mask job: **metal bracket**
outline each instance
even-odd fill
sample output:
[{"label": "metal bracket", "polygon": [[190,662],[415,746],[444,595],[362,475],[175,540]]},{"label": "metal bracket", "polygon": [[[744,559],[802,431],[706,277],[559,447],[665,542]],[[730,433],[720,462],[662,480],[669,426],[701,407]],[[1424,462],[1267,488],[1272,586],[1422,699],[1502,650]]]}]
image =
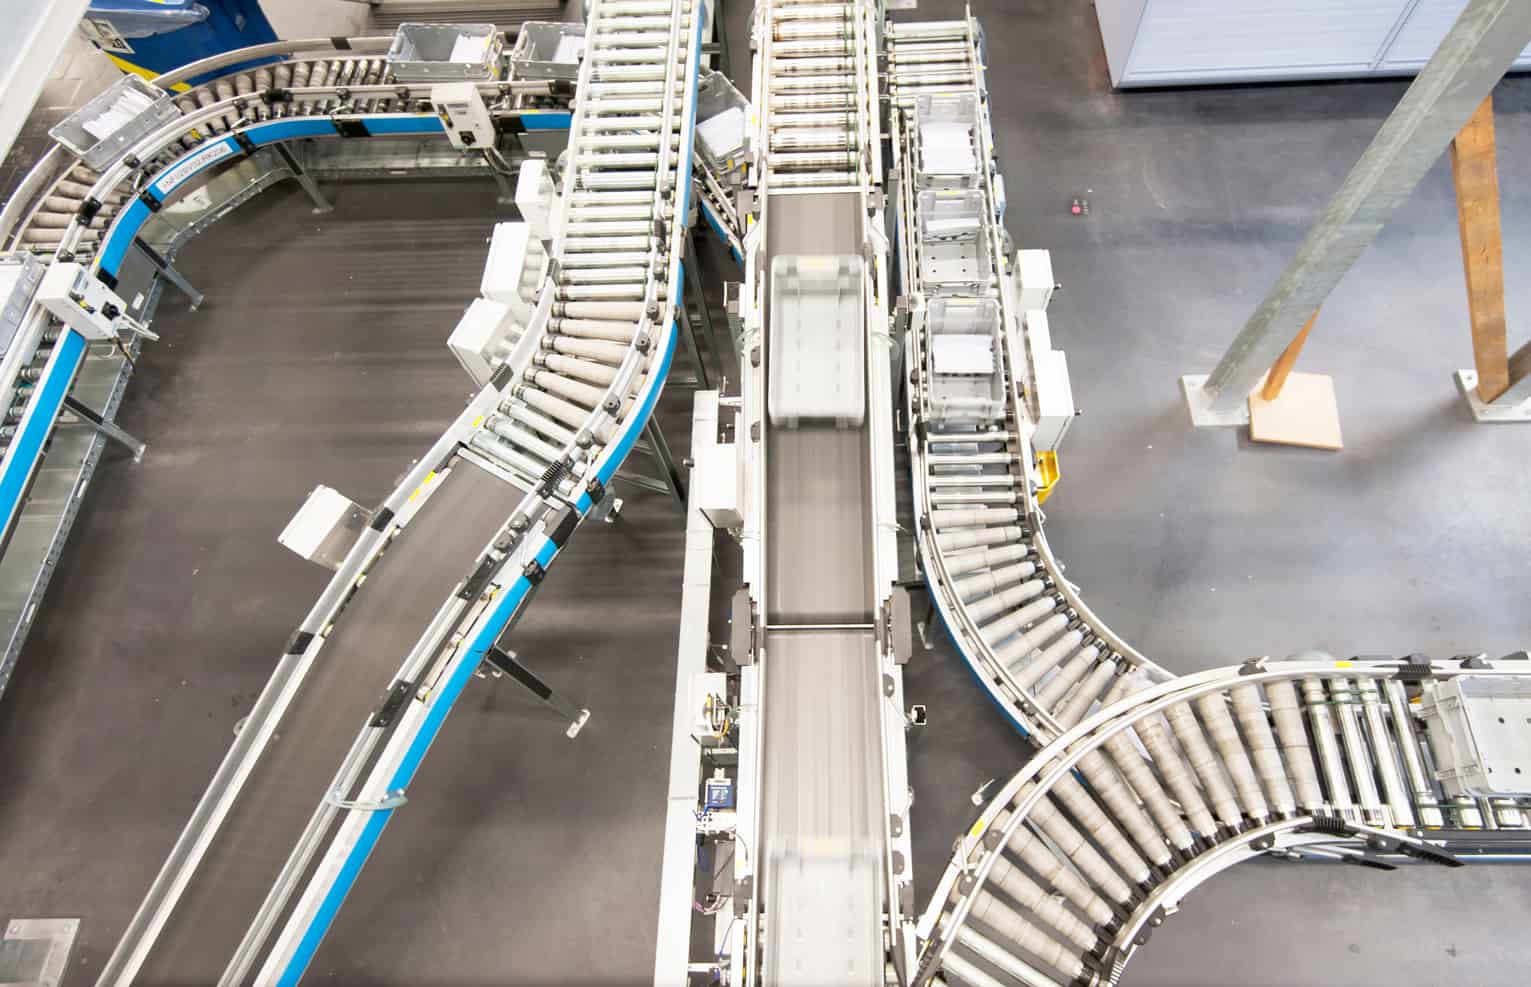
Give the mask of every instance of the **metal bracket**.
[{"label": "metal bracket", "polygon": [[1508,423],[1531,422],[1531,398],[1515,403],[1504,403],[1504,396],[1491,403],[1482,402],[1477,393],[1478,376],[1475,370],[1465,369],[1454,373],[1454,380],[1467,403],[1475,423]]},{"label": "metal bracket", "polygon": [[387,793],[384,798],[375,801],[346,799],[341,792],[333,790],[327,793],[325,799],[326,803],[345,810],[360,811],[382,811],[391,810],[406,804],[407,798],[403,789],[396,789]]}]

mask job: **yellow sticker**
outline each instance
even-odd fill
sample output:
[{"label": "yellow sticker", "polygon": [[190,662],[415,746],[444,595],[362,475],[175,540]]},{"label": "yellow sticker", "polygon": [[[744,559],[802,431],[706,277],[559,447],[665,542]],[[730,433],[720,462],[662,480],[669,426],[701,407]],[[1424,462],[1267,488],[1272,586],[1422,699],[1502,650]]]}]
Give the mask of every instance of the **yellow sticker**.
[{"label": "yellow sticker", "polygon": [[485,417],[486,416],[480,415],[473,422],[471,427],[476,428],[484,421]]},{"label": "yellow sticker", "polygon": [[435,471],[431,471],[424,479],[412,492],[409,498],[411,502],[417,498],[427,485],[429,485],[437,475]]},{"label": "yellow sticker", "polygon": [[1355,664],[1351,661],[1338,661],[1334,664],[1336,668],[1351,668]]},{"label": "yellow sticker", "polygon": [[969,831],[969,836],[973,838],[977,838],[981,836],[984,830],[984,824],[982,818],[981,820],[976,821]]}]

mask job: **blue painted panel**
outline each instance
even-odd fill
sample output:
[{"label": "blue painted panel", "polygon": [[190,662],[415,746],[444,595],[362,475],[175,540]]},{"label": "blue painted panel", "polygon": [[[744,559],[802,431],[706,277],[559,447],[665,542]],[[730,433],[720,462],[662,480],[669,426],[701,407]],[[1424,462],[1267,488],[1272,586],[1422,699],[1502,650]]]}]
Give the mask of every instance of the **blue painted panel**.
[{"label": "blue painted panel", "polygon": [[327,118],[309,118],[296,120],[287,120],[258,125],[249,128],[243,131],[254,145],[263,145],[303,137],[336,136],[337,132],[333,122]]},{"label": "blue painted panel", "polygon": [[100,254],[99,269],[116,277],[127,250],[138,232],[151,214],[149,209],[142,201],[134,200],[121,214],[112,228],[111,233]]},{"label": "blue painted panel", "polygon": [[9,531],[19,511],[20,503],[28,481],[40,457],[43,446],[83,359],[86,344],[84,338],[72,330],[66,330],[57,344],[34,394],[31,406],[9,451],[0,480],[0,515],[5,519],[0,531]]},{"label": "blue painted panel", "polygon": [[564,112],[551,112],[547,113],[527,113],[520,116],[520,121],[526,130],[548,130],[569,129],[572,124],[572,114]]},{"label": "blue painted panel", "polygon": [[365,118],[363,122],[369,133],[374,135],[443,133],[443,125],[439,117],[433,116],[392,116],[376,118]]}]

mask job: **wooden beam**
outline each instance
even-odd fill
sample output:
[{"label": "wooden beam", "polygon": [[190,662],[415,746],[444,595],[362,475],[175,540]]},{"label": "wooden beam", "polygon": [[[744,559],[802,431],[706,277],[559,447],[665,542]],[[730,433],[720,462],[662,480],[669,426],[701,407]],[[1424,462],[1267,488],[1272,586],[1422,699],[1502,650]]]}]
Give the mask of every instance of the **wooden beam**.
[{"label": "wooden beam", "polygon": [[1467,290],[1478,397],[1486,404],[1501,395],[1510,385],[1507,349],[1500,205],[1496,161],[1496,143],[1491,93],[1481,104],[1451,144],[1451,156]]},{"label": "wooden beam", "polygon": [[1316,311],[1308,320],[1300,331],[1278,358],[1269,370],[1260,396],[1267,401],[1274,401],[1279,395],[1316,320],[1318,314]]}]

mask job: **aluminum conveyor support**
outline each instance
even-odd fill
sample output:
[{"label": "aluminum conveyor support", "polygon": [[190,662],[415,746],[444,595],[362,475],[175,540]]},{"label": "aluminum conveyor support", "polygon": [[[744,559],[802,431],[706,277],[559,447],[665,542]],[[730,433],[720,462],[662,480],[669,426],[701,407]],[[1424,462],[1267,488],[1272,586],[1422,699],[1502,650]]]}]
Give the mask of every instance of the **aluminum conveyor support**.
[{"label": "aluminum conveyor support", "polygon": [[377,511],[299,631],[104,973],[100,982],[294,983],[302,976],[388,820],[407,800],[408,786],[453,704],[520,613],[577,526],[603,502],[614,476],[649,421],[673,357],[681,292],[703,2],[697,0],[598,0],[591,11],[547,276],[531,323],[488,383]]}]

